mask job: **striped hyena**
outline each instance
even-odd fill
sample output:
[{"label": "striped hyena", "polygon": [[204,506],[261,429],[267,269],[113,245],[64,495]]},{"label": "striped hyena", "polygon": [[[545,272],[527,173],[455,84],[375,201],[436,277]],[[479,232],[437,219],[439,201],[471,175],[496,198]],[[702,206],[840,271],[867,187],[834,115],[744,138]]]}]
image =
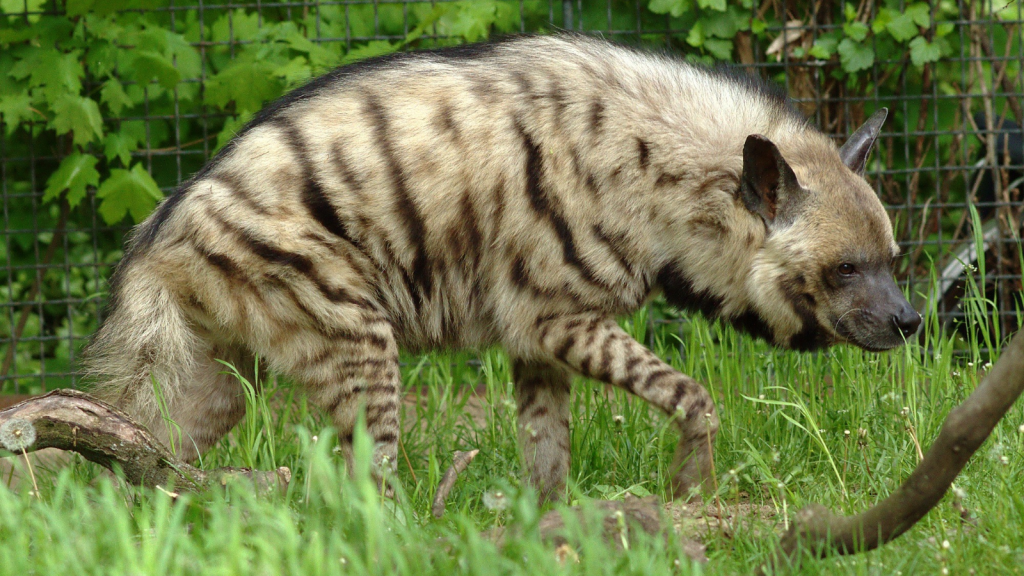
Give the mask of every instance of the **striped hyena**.
[{"label": "striped hyena", "polygon": [[239,382],[222,374],[221,358],[251,368],[253,356],[303,385],[312,401],[328,412],[347,446],[359,411],[364,409],[378,464],[395,462],[399,425],[399,350],[503,346],[513,360],[521,446],[530,479],[548,498],[561,494],[569,466],[569,406],[572,375],[582,375],[629,391],[678,418],[682,429],[673,484],[676,494],[700,483],[711,461],[707,441],[720,424],[707,390],[629,337],[614,321],[663,292],[670,303],[729,323],[782,347],[806,350],[847,342],[874,351],[901,345],[921,322],[892,280],[891,266],[898,253],[887,214],[861,174],[886,112],[875,115],[840,148],[807,123],[775,88],[746,75],[709,69],[579,36],[518,37],[496,43],[382,57],[338,69],[270,104],[203,168],[136,229],[112,280],[109,315],[90,347],[87,367],[100,380],[96,392],[135,415],[165,441],[169,432],[157,408],[152,381],[159,382],[170,417],[184,434],[185,457],[194,457],[222,437],[244,414]]}]

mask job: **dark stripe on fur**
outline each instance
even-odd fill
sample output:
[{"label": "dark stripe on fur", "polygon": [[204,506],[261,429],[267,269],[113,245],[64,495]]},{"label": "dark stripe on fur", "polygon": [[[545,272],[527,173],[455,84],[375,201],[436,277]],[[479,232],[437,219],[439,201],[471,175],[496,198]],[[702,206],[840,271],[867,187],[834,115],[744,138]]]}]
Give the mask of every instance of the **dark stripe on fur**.
[{"label": "dark stripe on fur", "polygon": [[603,128],[605,109],[604,103],[599,99],[591,103],[589,119],[589,127],[592,137],[596,138],[600,136]]},{"label": "dark stripe on fur", "polygon": [[283,116],[280,116],[274,121],[284,134],[286,142],[295,156],[301,171],[301,177],[303,181],[302,194],[302,200],[303,204],[318,223],[331,233],[355,246],[359,245],[350,235],[335,209],[330,203],[316,175],[315,168],[299,130],[291,121]]},{"label": "dark stripe on fur", "polygon": [[215,181],[228,189],[232,196],[251,210],[261,215],[265,215],[269,214],[269,210],[264,206],[257,202],[246,192],[245,188],[240,179],[234,174],[227,173],[222,171],[211,175],[210,179]]},{"label": "dark stripe on fur", "polygon": [[648,169],[650,157],[650,148],[647,142],[640,138],[637,138],[638,158],[639,166],[642,171],[646,171]]},{"label": "dark stripe on fur", "polygon": [[414,251],[414,255],[411,274],[416,285],[422,290],[423,296],[429,299],[433,290],[433,278],[425,243],[427,233],[424,221],[408,190],[407,177],[399,163],[391,141],[389,119],[377,95],[366,91],[365,96],[367,109],[372,120],[373,131],[385,163],[395,196],[395,204],[401,220],[407,227],[408,240]]},{"label": "dark stripe on fur", "polygon": [[335,142],[332,148],[332,158],[345,185],[355,194],[360,195],[363,190],[363,181],[355,172],[345,157],[341,143]]},{"label": "dark stripe on fur", "polygon": [[349,303],[366,304],[361,300],[354,299],[344,288],[328,286],[319,276],[312,261],[306,256],[281,250],[265,242],[248,231],[237,227],[226,221],[218,214],[211,212],[211,216],[224,230],[232,235],[252,252],[267,262],[292,268],[311,281],[328,301],[336,303]]},{"label": "dark stripe on fur", "polygon": [[455,120],[455,112],[452,105],[449,101],[442,101],[439,108],[437,124],[440,129],[445,132],[449,132],[452,136],[453,140],[458,143],[462,141],[462,134],[460,129]]},{"label": "dark stripe on fur", "polygon": [[600,224],[595,224],[592,230],[594,235],[597,240],[606,245],[608,249],[617,259],[620,265],[629,275],[634,275],[634,268],[623,246],[627,241],[625,233],[618,233],[612,234],[604,230]]},{"label": "dark stripe on fur", "polygon": [[533,210],[541,217],[549,220],[555,232],[562,244],[564,261],[578,270],[583,279],[602,288],[609,288],[606,284],[598,279],[590,266],[581,259],[577,251],[574,238],[568,222],[558,209],[557,199],[549,195],[543,184],[543,161],[539,147],[526,131],[517,118],[514,125],[523,142],[526,158],[526,192]]},{"label": "dark stripe on fur", "polygon": [[722,306],[722,299],[707,291],[696,291],[692,281],[673,265],[667,265],[659,272],[657,278],[657,284],[662,287],[666,298],[671,305],[690,311],[697,311],[712,320],[718,317]]}]

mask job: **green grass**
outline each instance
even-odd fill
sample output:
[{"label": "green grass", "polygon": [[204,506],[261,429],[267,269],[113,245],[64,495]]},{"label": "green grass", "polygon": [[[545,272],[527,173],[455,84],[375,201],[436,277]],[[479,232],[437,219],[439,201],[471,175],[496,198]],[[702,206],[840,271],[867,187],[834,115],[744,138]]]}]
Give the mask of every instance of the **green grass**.
[{"label": "green grass", "polygon": [[[415,425],[403,437],[398,466],[399,493],[395,499],[382,499],[365,468],[348,477],[327,421],[306,403],[300,391],[280,382],[247,385],[248,416],[230,436],[203,457],[203,466],[289,466],[295,474],[287,494],[256,497],[241,485],[173,500],[163,492],[128,487],[81,460],[55,470],[36,470],[42,494],[34,498],[26,484],[0,490],[0,574],[482,574],[749,574],[770,554],[777,540],[769,532],[806,503],[817,502],[847,514],[863,510],[889,494],[916,465],[915,433],[926,450],[945,417],[979,382],[988,358],[980,353],[985,339],[942,336],[934,319],[927,318],[925,341],[881,356],[844,346],[818,354],[782,352],[704,321],[667,322],[657,306],[623,321],[632,334],[684,372],[706,383],[720,408],[722,422],[715,453],[720,501],[730,509],[738,503],[766,507],[778,514],[768,521],[741,517],[730,537],[713,531],[706,540],[709,563],[693,566],[676,546],[649,539],[618,552],[582,527],[573,529],[579,562],[560,563],[538,536],[536,496],[521,484],[508,360],[500,351],[405,358],[404,382],[423,391]],[[810,561],[801,570],[805,574],[1007,574],[1024,572],[1024,438],[1024,407],[1017,403],[956,482],[977,524],[963,524],[949,496],[910,532],[889,546],[869,554]],[[669,422],[643,404],[579,379],[573,401],[571,499],[618,498],[626,494],[662,494],[676,432]],[[454,450],[480,448],[481,452],[455,485],[443,520],[430,516],[431,499]],[[466,397],[458,391],[482,384],[486,390],[486,421],[478,426],[465,412]],[[499,549],[481,533],[499,526],[507,528],[505,546]],[[505,493],[507,509],[488,509],[483,496]],[[978,300],[973,321],[986,324],[985,301]],[[357,453],[367,462],[368,440],[357,436]]]}]

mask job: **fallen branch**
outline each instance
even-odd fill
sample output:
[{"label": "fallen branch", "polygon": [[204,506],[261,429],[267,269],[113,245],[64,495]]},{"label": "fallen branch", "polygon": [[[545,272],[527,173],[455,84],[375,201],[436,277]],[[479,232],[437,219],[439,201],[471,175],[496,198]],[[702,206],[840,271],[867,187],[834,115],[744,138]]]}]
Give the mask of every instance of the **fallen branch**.
[{"label": "fallen branch", "polygon": [[244,468],[226,467],[208,471],[199,469],[179,460],[144,428],[121,410],[77,390],[61,389],[25,401],[0,411],[0,431],[30,425],[35,432],[35,440],[31,445],[17,448],[17,452],[53,448],[77,452],[87,459],[111,470],[119,468],[128,482],[149,487],[172,484],[179,491],[198,492],[240,478],[252,482],[259,491],[285,490],[291,478],[291,471],[285,466],[273,471],[256,471]]},{"label": "fallen branch", "polygon": [[459,451],[454,452],[453,462],[443,476],[439,484],[432,506],[432,513],[437,518],[441,518],[445,510],[447,497],[452,489],[459,474],[467,468],[469,464],[479,453],[478,448],[467,452]]},{"label": "fallen branch", "polygon": [[782,539],[780,555],[773,558],[775,566],[799,561],[801,550],[809,550],[821,557],[831,552],[850,554],[870,551],[899,537],[923,517],[940,501],[968,460],[981,445],[1024,390],[1024,331],[1020,331],[1003,351],[1001,357],[974,392],[959,406],[949,413],[936,440],[914,471],[898,489],[885,500],[861,514],[847,517],[837,516],[821,505],[812,505],[797,513],[789,530]]}]

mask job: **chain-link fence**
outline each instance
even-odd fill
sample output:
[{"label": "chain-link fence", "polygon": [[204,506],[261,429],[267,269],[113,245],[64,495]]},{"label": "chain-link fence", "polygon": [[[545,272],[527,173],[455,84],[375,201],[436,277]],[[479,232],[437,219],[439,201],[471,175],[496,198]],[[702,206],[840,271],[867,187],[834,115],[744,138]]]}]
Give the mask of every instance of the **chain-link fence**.
[{"label": "chain-link fence", "polygon": [[[1022,100],[1024,95],[1022,9],[1018,2],[868,0],[838,3],[761,0],[497,0],[380,2],[360,0],[214,3],[174,0],[0,0],[0,185],[3,225],[0,247],[6,284],[0,292],[0,392],[23,393],[76,384],[75,358],[102,318],[107,279],[128,229],[208,159],[263,103],[332,66],[387,52],[480,41],[497,34],[576,30],[710,62],[726,59],[783,84],[814,124],[840,139],[880,106],[891,110],[868,176],[891,211],[905,255],[898,269],[922,311],[929,304],[951,326],[959,317],[964,281],[978,281],[1007,330],[1018,327],[1021,280]],[[977,207],[978,225],[972,222],[970,205]]]}]

